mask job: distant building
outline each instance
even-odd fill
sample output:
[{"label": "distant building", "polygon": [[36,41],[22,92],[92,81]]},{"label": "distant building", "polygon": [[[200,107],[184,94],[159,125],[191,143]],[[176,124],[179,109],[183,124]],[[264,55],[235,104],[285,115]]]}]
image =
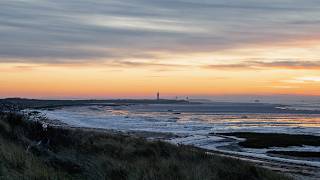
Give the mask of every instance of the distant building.
[{"label": "distant building", "polygon": [[160,98],[160,94],[161,93],[157,92],[157,99],[159,102]]}]

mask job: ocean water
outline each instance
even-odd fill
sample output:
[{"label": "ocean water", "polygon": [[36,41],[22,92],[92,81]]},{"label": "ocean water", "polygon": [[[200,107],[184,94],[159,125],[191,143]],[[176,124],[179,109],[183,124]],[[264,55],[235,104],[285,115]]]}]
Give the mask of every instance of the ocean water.
[{"label": "ocean water", "polygon": [[112,107],[100,105],[75,107],[67,107],[51,111],[42,111],[45,115],[51,119],[56,119],[73,126],[81,127],[113,129],[124,131],[132,130],[139,131],[166,132],[181,134],[203,134],[226,132],[239,132],[243,131],[256,132],[273,132],[295,134],[303,134],[320,135],[320,113],[319,109],[313,107],[312,109],[308,106],[296,105],[292,106],[275,104],[234,103],[208,103],[206,104],[185,104],[181,105],[173,104],[162,104],[119,106]]}]

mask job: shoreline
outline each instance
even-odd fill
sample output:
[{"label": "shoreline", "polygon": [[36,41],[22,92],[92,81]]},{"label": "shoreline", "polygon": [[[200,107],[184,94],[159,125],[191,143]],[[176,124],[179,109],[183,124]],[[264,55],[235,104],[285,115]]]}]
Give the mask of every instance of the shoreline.
[{"label": "shoreline", "polygon": [[[188,143],[181,143],[177,141],[170,141],[173,140],[181,139],[182,141],[189,138],[193,136],[187,136],[170,133],[147,131],[123,131],[112,129],[100,128],[78,127],[69,125],[58,120],[49,119],[45,117],[38,113],[31,114],[35,121],[40,120],[50,124],[50,126],[62,129],[73,130],[78,130],[86,132],[96,132],[105,134],[118,135],[132,137],[142,138],[152,142],[153,141],[159,141],[168,142],[174,144],[178,146],[183,145],[191,146],[194,148],[200,149],[210,154],[218,155],[218,156],[231,158],[245,161],[251,163],[260,167],[264,167],[271,170],[288,174],[291,176],[297,177],[297,179],[310,178],[320,178],[320,167],[317,163],[313,166],[314,163],[304,163],[303,161],[286,159],[278,155],[268,156],[255,155],[254,153],[247,153],[235,150],[229,149],[221,149],[219,146],[214,146],[214,149],[199,147],[195,144],[187,142]],[[220,134],[209,134],[206,136],[213,136],[209,138],[222,138],[231,140],[233,145],[235,144],[239,146],[238,142],[245,141],[243,138],[234,136],[227,136]],[[269,134],[267,133],[250,133],[255,135],[259,134]],[[293,136],[295,135],[289,134],[285,134],[288,136]],[[230,148],[230,141],[229,143],[229,148]],[[39,118],[36,117],[39,115]]]},{"label": "shoreline", "polygon": [[[290,159],[283,160],[283,157],[279,156],[263,156],[265,157],[259,155],[255,156],[251,153],[246,153],[234,151],[224,150],[219,149],[213,150],[203,148],[192,145],[190,145],[194,148],[196,148],[206,152],[207,154],[211,154],[216,155],[222,157],[226,157],[251,163],[257,166],[272,170],[272,171],[279,172],[286,174],[297,179],[302,179],[306,178],[311,179],[316,179],[320,178],[320,163],[304,163],[303,161]],[[101,128],[77,127],[71,126],[61,122],[62,123],[58,125],[54,124],[50,124],[53,126],[58,128],[75,130],[79,130],[89,132],[95,132],[108,134],[119,135],[127,136],[137,138],[142,138],[152,142],[153,141],[159,141],[168,142],[175,145],[179,146],[180,144],[176,144],[167,140],[184,137],[176,134],[170,133],[159,132],[143,131],[123,131],[111,129]],[[223,136],[224,138],[226,137],[239,140],[243,140],[244,139],[234,136]],[[251,133],[254,134],[269,134],[267,133]],[[47,123],[52,120],[47,119]],[[284,134],[290,136],[293,134]],[[218,133],[216,136],[220,136]],[[54,122],[59,121],[58,119]]]},{"label": "shoreline", "polygon": [[203,150],[192,146],[182,145],[175,145],[159,140],[147,140],[144,136],[150,136],[145,133],[139,134],[132,132],[126,134],[108,130],[108,132],[95,129],[77,128],[62,126],[48,126],[45,132],[40,121],[32,121],[29,116],[21,113],[7,112],[0,112],[0,140],[2,145],[0,147],[0,178],[6,178],[17,179],[21,178],[42,179],[156,179],[162,180],[173,179],[224,179],[227,175],[229,179],[246,179],[250,180],[261,179],[290,179],[289,176],[269,170],[253,164],[231,158],[220,156],[216,154],[209,154]]}]

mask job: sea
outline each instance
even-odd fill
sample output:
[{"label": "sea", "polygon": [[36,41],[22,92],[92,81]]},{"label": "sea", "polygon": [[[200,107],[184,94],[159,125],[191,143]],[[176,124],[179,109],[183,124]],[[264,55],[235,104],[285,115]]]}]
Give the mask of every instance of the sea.
[{"label": "sea", "polygon": [[44,110],[41,112],[51,119],[56,119],[72,126],[94,128],[101,128],[118,130],[123,131],[141,131],[164,132],[190,134],[203,134],[214,133],[237,132],[272,132],[294,134],[301,134],[320,135],[320,104],[298,104],[290,105],[255,103],[240,103],[218,102],[212,103],[167,104],[135,104],[119,106],[94,105],[65,107],[53,110]]}]

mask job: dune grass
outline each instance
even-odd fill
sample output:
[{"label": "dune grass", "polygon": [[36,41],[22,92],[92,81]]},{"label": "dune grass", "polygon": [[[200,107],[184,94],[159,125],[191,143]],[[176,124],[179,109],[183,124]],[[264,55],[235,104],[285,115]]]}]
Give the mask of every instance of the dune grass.
[{"label": "dune grass", "polygon": [[189,146],[177,146],[160,141],[150,142],[143,139],[119,134],[107,134],[107,133],[57,128],[49,128],[47,134],[50,141],[49,146],[36,145],[37,142],[41,140],[41,124],[37,122],[29,121],[26,115],[14,113],[2,112],[0,115],[0,179],[103,179],[120,180],[124,179],[141,180],[177,180],[236,179],[289,179],[284,176],[271,171],[256,167],[241,161],[207,154],[203,151]]}]

